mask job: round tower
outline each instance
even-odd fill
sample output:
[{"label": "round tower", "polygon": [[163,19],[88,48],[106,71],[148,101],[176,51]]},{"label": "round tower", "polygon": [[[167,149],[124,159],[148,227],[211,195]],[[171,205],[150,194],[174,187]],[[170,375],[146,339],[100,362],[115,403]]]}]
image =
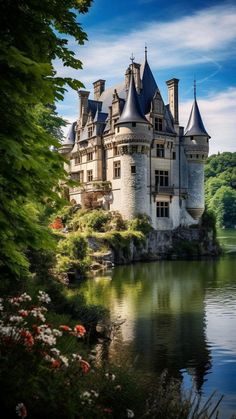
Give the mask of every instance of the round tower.
[{"label": "round tower", "polygon": [[198,220],[200,219],[205,209],[204,196],[204,167],[209,151],[209,141],[210,137],[205,129],[198,106],[196,98],[196,85],[194,85],[194,101],[188,123],[185,131],[184,138],[185,138],[184,143],[185,153],[188,165],[188,195],[186,205],[186,209],[193,219]]},{"label": "round tower", "polygon": [[149,162],[148,158],[149,154],[152,137],[151,125],[145,117],[141,108],[138,95],[135,86],[133,72],[133,64],[132,68],[127,99],[121,115],[115,126],[115,140],[119,150],[121,165],[121,182],[120,180],[121,196],[120,211],[124,218],[131,219],[140,214],[145,214],[149,215],[150,211],[148,193],[148,166]]}]

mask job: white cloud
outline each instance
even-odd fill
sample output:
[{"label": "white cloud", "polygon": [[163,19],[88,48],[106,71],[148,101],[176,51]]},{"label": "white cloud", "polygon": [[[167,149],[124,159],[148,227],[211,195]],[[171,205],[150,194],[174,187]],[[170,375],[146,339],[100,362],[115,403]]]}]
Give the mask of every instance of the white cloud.
[{"label": "white cloud", "polygon": [[[222,91],[217,94],[212,94],[208,97],[203,99],[198,98],[198,103],[204,124],[207,131],[211,137],[210,142],[210,154],[214,154],[220,151],[236,151],[236,87],[231,87],[224,91]],[[186,126],[192,105],[192,100],[180,103],[180,116],[181,120],[180,123],[184,126]]]},{"label": "white cloud", "polygon": [[134,30],[121,34],[110,34],[107,29],[101,32],[101,30],[88,33],[90,41],[82,47],[78,47],[76,44],[71,42],[70,47],[75,51],[77,56],[81,59],[84,64],[84,69],[81,73],[61,66],[56,62],[56,67],[61,75],[72,75],[79,78],[85,84],[91,83],[93,79],[104,78],[113,82],[118,78],[120,79],[122,70],[124,71],[128,64],[129,60],[129,56],[132,50],[135,54],[137,61],[143,60],[144,43],[146,42],[148,46],[150,60],[153,70],[158,69],[180,67],[214,62],[223,59],[231,55],[234,48],[236,49],[236,6],[225,5],[208,8],[197,12],[191,16],[181,18],[167,22],[151,22]]}]

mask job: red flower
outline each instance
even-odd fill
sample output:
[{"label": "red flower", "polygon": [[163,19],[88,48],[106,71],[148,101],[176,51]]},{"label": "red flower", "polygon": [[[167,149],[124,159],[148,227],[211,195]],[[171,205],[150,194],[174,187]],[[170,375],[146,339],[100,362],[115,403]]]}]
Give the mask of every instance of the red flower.
[{"label": "red flower", "polygon": [[86,334],[86,328],[85,330],[84,326],[80,325],[76,325],[74,328],[74,330],[77,335],[77,336],[81,337],[84,336],[85,332]]},{"label": "red flower", "polygon": [[33,346],[34,342],[34,339],[32,335],[29,331],[22,329],[20,332],[21,337],[25,338],[24,339],[24,342],[26,346],[30,347]]},{"label": "red flower", "polygon": [[67,332],[71,331],[71,328],[69,326],[65,325],[60,325],[59,327],[62,331],[66,331]]},{"label": "red flower", "polygon": [[19,403],[16,407],[16,411],[17,415],[21,417],[23,419],[27,417],[27,411],[25,405],[23,403]]},{"label": "red flower", "polygon": [[53,229],[62,229],[64,227],[60,217],[57,217],[49,227],[51,227]]},{"label": "red flower", "polygon": [[19,310],[19,312],[18,312],[21,317],[27,317],[29,313],[27,310]]},{"label": "red flower", "polygon": [[58,360],[53,360],[51,364],[51,367],[55,369],[60,367],[61,366],[61,362]]},{"label": "red flower", "polygon": [[85,374],[89,372],[90,368],[90,366],[88,362],[84,360],[81,360],[80,362],[80,366],[83,372],[84,374],[85,372]]}]

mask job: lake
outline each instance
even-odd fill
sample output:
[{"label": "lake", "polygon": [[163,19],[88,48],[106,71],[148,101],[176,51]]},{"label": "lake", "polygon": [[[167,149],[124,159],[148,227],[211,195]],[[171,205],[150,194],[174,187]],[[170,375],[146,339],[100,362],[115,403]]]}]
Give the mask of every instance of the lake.
[{"label": "lake", "polygon": [[220,419],[229,418],[236,410],[236,230],[219,230],[218,237],[226,253],[217,260],[185,261],[162,261],[117,267],[82,284],[82,292],[89,303],[100,304],[110,309],[112,319],[125,319],[111,345],[100,344],[97,348],[103,358],[122,363],[133,364],[136,368],[154,378],[165,368],[174,376],[182,379],[184,388],[189,389],[192,385],[206,399],[214,390],[225,395],[220,407]]}]

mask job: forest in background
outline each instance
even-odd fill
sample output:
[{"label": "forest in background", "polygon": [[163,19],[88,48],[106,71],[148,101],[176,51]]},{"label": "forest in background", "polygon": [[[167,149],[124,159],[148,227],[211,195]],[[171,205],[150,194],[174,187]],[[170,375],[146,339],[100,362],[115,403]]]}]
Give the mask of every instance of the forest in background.
[{"label": "forest in background", "polygon": [[216,219],[217,227],[230,228],[234,228],[236,225],[236,152],[224,152],[217,155],[213,155],[208,158],[205,168],[205,197],[207,209],[214,213]]}]

